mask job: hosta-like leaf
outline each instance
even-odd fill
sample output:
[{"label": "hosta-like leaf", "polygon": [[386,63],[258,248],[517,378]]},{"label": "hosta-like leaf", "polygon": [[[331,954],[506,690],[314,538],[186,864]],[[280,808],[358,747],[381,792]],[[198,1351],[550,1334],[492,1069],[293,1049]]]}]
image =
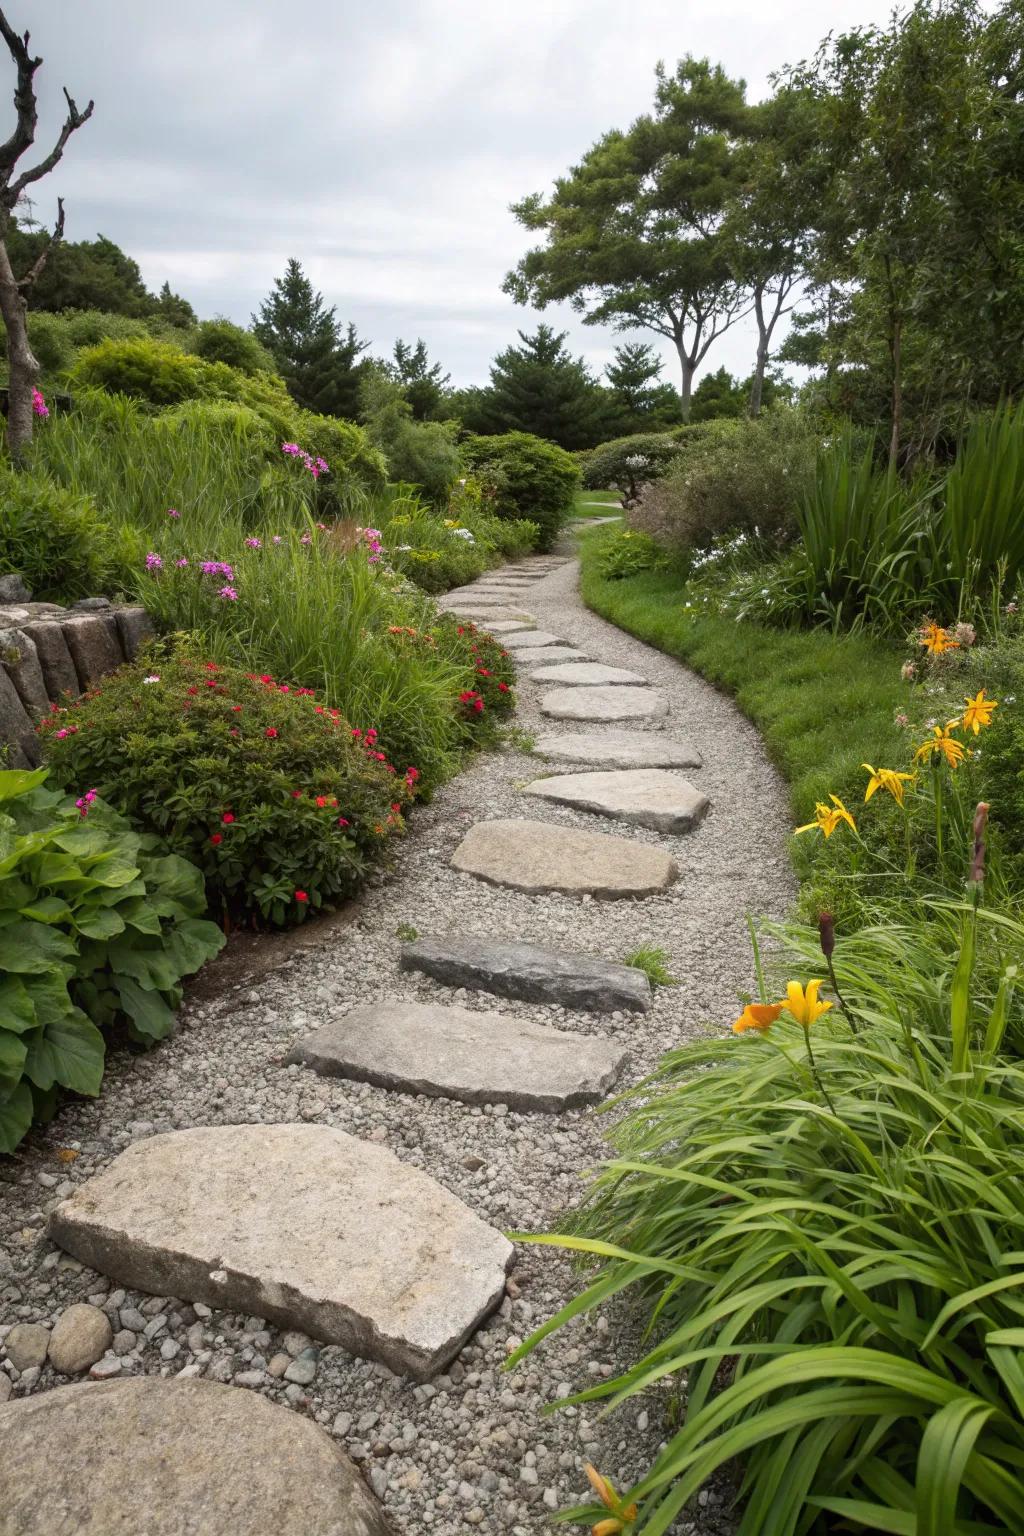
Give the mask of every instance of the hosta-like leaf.
[{"label": "hosta-like leaf", "polygon": [[71,909],[64,899],[55,895],[51,895],[38,898],[19,909],[19,915],[30,920],[51,924],[68,921],[71,916]]},{"label": "hosta-like leaf", "polygon": [[95,907],[87,909],[84,915],[75,914],[75,925],[80,933],[89,939],[98,940],[105,940],[113,938],[125,931],[125,922],[115,909],[108,907]]},{"label": "hosta-like leaf", "polygon": [[6,1097],[0,1097],[0,1154],[9,1154],[13,1152],[30,1128],[33,1117],[33,1097],[30,1087],[26,1082],[22,1082]]},{"label": "hosta-like leaf", "polygon": [[32,989],[16,976],[0,976],[0,1029],[19,1033],[36,1026],[37,1020]]},{"label": "hosta-like leaf", "polygon": [[225,935],[213,922],[203,919],[191,918],[177,924],[169,933],[166,940],[166,952],[179,973],[175,979],[195,973],[206,961],[219,952],[226,942]]},{"label": "hosta-like leaf", "polygon": [[44,973],[67,958],[74,955],[75,945],[69,937],[58,929],[39,923],[22,920],[0,928],[0,973],[7,972],[19,974]]},{"label": "hosta-like leaf", "polygon": [[58,1086],[91,1096],[98,1094],[102,1078],[105,1048],[102,1034],[80,1011],[69,1003],[64,1019],[46,1024],[39,1032],[28,1037],[29,1047],[24,1069],[27,1079],[43,1090]]},{"label": "hosta-like leaf", "polygon": [[176,1015],[159,991],[144,989],[128,976],[117,976],[116,981],[119,989],[120,1005],[131,1021],[135,1031],[147,1040],[152,1041],[164,1038],[174,1027]]},{"label": "hosta-like leaf", "polygon": [[0,803],[14,799],[27,794],[46,780],[48,773],[46,768],[33,770],[13,769],[0,770]]}]

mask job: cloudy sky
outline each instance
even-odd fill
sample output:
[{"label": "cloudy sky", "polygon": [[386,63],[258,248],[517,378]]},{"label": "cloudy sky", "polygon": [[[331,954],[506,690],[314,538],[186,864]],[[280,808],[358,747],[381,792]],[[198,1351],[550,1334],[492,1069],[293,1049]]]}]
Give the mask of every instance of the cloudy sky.
[{"label": "cloudy sky", "polygon": [[[624,125],[651,105],[655,62],[693,54],[718,60],[758,98],[772,69],[810,55],[826,30],[886,19],[892,0],[521,0],[307,0],[301,5],[277,0],[59,0],[42,7],[27,0],[4,0],[12,24],[32,27],[34,50],[42,55],[40,144],[47,144],[59,121],[63,83],[81,104],[95,97],[95,117],[75,136],[58,171],[38,188],[37,217],[49,220],[58,191],[66,197],[69,239],[108,235],[137,259],[151,288],[167,279],[204,316],[223,314],[244,324],[289,256],[297,256],[344,322],[351,318],[379,355],[390,351],[394,337],[423,338],[459,384],[484,381],[493,353],[540,318],[501,294],[502,278],[530,243],[507,209],[526,192],[545,189],[606,129]],[[573,346],[600,370],[618,339],[606,330],[584,327],[570,311],[549,310],[544,318],[570,331]],[[707,362],[746,374],[752,365],[752,333],[740,326],[717,345]]]}]

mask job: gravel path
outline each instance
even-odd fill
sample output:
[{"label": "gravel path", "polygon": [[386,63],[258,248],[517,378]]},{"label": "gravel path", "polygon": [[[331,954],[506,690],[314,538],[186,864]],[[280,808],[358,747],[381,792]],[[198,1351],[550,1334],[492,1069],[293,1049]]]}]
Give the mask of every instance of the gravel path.
[{"label": "gravel path", "polygon": [[[585,1173],[602,1155],[601,1127],[588,1110],[549,1115],[400,1095],[281,1064],[291,1042],[329,1017],[374,999],[416,999],[514,1013],[582,1034],[610,1034],[630,1049],[629,1082],[638,1079],[668,1047],[735,1016],[736,993],[752,986],[745,913],[784,914],[794,890],[785,847],[790,822],[783,789],[753,729],[726,699],[681,666],[586,611],[576,590],[577,568],[572,561],[539,582],[520,602],[546,627],[602,662],[640,672],[671,701],[667,732],[695,743],[705,766],[686,775],[712,798],[710,817],[688,837],[669,837],[523,797],[517,790],[545,767],[518,749],[482,757],[416,815],[391,872],[366,890],[349,925],[334,924],[260,980],[186,1008],[178,1036],[147,1056],[113,1052],[100,1100],[69,1104],[0,1168],[0,1336],[16,1321],[49,1322],[69,1303],[91,1298],[110,1313],[124,1372],[202,1375],[255,1388],[314,1417],[342,1440],[384,1502],[397,1531],[532,1533],[546,1529],[549,1513],[583,1496],[582,1460],[589,1459],[620,1484],[642,1472],[656,1451],[664,1428],[657,1398],[603,1418],[584,1407],[541,1417],[544,1404],[627,1366],[636,1348],[628,1313],[576,1323],[550,1340],[513,1374],[500,1369],[510,1349],[578,1289],[579,1280],[556,1252],[520,1247],[505,1301],[445,1375],[419,1387],[333,1347],[323,1348],[311,1383],[285,1382],[280,1373],[310,1342],[254,1319],[116,1289],[54,1248],[43,1233],[51,1206],[137,1137],[188,1125],[314,1120],[381,1142],[452,1190],[483,1218],[503,1229],[544,1230],[579,1197]],[[620,959],[641,942],[665,948],[679,986],[659,992],[650,1014],[599,1017],[453,992],[425,977],[397,972],[400,938],[418,934],[516,938]],[[671,849],[682,874],[672,889],[640,902],[522,895],[450,870],[449,856],[472,822],[510,815],[610,832]],[[523,682],[517,724],[528,733],[601,729],[547,722],[537,708],[544,686]],[[678,1531],[716,1533],[730,1528],[720,1495],[707,1489],[698,1521],[680,1521]],[[49,1366],[16,1379],[15,1395],[58,1384]]]}]

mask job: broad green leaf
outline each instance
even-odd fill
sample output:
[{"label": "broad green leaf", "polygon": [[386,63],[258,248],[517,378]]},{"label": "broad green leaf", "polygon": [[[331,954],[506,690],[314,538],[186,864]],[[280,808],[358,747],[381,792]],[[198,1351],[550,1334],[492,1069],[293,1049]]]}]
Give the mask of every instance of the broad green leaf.
[{"label": "broad green leaf", "polygon": [[965,1469],[978,1437],[995,1411],[993,1405],[968,1397],[947,1404],[931,1417],[920,1444],[917,1480],[917,1536],[947,1536],[950,1512],[956,1509]]},{"label": "broad green leaf", "polygon": [[148,894],[155,911],[162,916],[179,915],[179,911],[188,916],[200,916],[206,909],[204,882],[200,871],[186,860],[177,855],[170,854],[160,858],[146,859],[145,866]]},{"label": "broad green leaf", "polygon": [[49,770],[45,768],[34,770],[0,770],[0,802],[8,801],[28,793],[46,780]]},{"label": "broad green leaf", "polygon": [[20,1033],[37,1025],[37,1018],[33,995],[39,983],[26,984],[14,976],[0,976],[0,1029]]},{"label": "broad green leaf", "polygon": [[56,840],[57,846],[78,859],[82,859],[109,853],[112,849],[111,835],[107,829],[101,826],[82,823],[59,834]]},{"label": "broad green leaf", "polygon": [[39,1088],[46,1089],[59,1086],[90,1096],[97,1096],[102,1081],[105,1049],[102,1035],[80,1010],[73,1007],[69,1000],[67,1015],[61,1020],[48,1022],[38,1034],[29,1036],[29,1048],[24,1070],[26,1077]]},{"label": "broad green leaf", "polygon": [[66,901],[60,897],[53,895],[42,897],[18,909],[23,918],[50,924],[67,921],[71,916],[71,910]]},{"label": "broad green leaf", "polygon": [[33,1097],[30,1087],[26,1082],[21,1082],[8,1097],[0,1099],[0,1154],[9,1154],[13,1152],[30,1128],[33,1117]]},{"label": "broad green leaf", "polygon": [[160,917],[145,895],[141,894],[127,899],[122,899],[118,904],[116,910],[127,926],[145,934],[157,936],[162,932]]},{"label": "broad green leaf", "polygon": [[74,942],[59,930],[36,922],[20,921],[0,928],[0,973],[7,972],[22,974],[42,973],[76,952]]},{"label": "broad green leaf", "polygon": [[125,922],[115,909],[108,907],[87,908],[84,916],[75,916],[75,925],[80,933],[89,939],[98,940],[112,939],[125,931]]},{"label": "broad green leaf", "polygon": [[128,1016],[137,1032],[148,1040],[158,1040],[163,1038],[173,1029],[176,1015],[159,992],[144,989],[128,976],[117,976],[115,979],[119,989],[121,1007]]},{"label": "broad green leaf", "polygon": [[193,974],[209,959],[220,951],[226,941],[225,936],[215,923],[207,920],[192,918],[177,924],[166,938],[166,950],[177,971],[176,980],[183,976]]},{"label": "broad green leaf", "polygon": [[121,976],[130,977],[146,990],[169,990],[177,983],[180,974],[162,941],[151,943],[122,936],[111,942],[109,949],[109,962],[120,981]]},{"label": "broad green leaf", "polygon": [[30,1032],[16,1034],[0,1027],[0,1078],[6,1078],[16,1082],[21,1079],[27,1052],[26,1040],[30,1037]]}]

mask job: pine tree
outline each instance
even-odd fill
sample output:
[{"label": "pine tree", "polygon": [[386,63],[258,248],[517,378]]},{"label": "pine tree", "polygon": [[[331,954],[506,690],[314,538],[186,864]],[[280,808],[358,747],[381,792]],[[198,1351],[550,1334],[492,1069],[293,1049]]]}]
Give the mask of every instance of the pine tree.
[{"label": "pine tree", "polygon": [[399,384],[416,420],[440,419],[443,414],[445,388],[450,383],[450,374],[442,373],[441,363],[430,364],[425,342],[419,338],[413,348],[400,339],[395,342],[393,354],[394,363],[387,366],[391,377]]},{"label": "pine tree", "polygon": [[314,290],[298,261],[293,258],[288,261],[284,276],[274,280],[274,288],[253,319],[253,333],[271,352],[292,396],[302,407],[324,414],[355,418],[358,411],[359,384],[363,366],[358,361],[368,344],[360,341],[351,322],[342,336],[333,307],[326,308],[322,295]]},{"label": "pine tree", "polygon": [[627,343],[616,348],[613,363],[607,365],[605,371],[616,419],[616,431],[622,435],[677,424],[679,411],[677,393],[670,385],[661,381],[663,363],[652,345],[644,343]]},{"label": "pine tree", "polygon": [[602,392],[581,358],[573,358],[564,345],[566,336],[541,323],[534,335],[518,332],[522,346],[510,346],[497,356],[490,370],[491,384],[485,392],[484,409],[492,431],[521,430],[552,440],[568,450],[592,446],[606,436],[607,412]]}]

